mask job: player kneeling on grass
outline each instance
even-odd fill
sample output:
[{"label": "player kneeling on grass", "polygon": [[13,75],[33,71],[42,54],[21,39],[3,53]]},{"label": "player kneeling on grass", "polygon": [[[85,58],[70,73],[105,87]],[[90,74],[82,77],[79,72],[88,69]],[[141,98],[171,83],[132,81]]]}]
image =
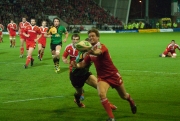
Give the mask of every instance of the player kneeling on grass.
[{"label": "player kneeling on grass", "polygon": [[177,55],[175,50],[178,49],[180,50],[180,46],[174,42],[176,41],[174,40],[173,39],[169,45],[168,43],[168,45],[163,53],[158,56],[163,57],[169,57],[176,58]]},{"label": "player kneeling on grass", "polygon": [[98,93],[101,101],[101,103],[107,113],[109,117],[106,121],[115,121],[114,115],[113,115],[111,107],[108,100],[106,96],[108,90],[110,86],[113,88],[115,88],[121,98],[126,100],[129,102],[131,109],[132,113],[135,114],[137,110],[136,106],[133,100],[130,96],[126,91],[124,86],[122,78],[117,69],[114,65],[111,58],[110,57],[108,50],[105,45],[100,43],[99,41],[100,35],[98,30],[95,29],[89,30],[88,33],[90,41],[93,46],[91,50],[89,51],[89,55],[88,55],[80,62],[79,63],[75,62],[72,63],[74,67],[78,69],[83,68],[87,66],[93,61],[97,72],[98,81],[97,84]]}]

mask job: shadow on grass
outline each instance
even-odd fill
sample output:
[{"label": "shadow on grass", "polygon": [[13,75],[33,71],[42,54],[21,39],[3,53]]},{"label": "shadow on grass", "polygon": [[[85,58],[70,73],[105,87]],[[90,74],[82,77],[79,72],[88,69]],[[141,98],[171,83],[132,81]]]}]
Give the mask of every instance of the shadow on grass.
[{"label": "shadow on grass", "polygon": [[62,73],[70,70],[69,69],[68,67],[63,67],[62,69],[61,67],[60,73]]},{"label": "shadow on grass", "polygon": [[44,62],[40,63],[36,63],[36,61],[32,67],[36,67],[45,65],[49,65],[46,63],[42,63]]},{"label": "shadow on grass", "polygon": [[0,54],[5,54],[9,52],[7,52],[0,52]]}]

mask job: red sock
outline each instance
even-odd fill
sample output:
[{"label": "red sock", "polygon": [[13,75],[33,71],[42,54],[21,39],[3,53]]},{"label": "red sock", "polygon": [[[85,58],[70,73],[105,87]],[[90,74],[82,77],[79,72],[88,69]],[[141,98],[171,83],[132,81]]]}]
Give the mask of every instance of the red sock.
[{"label": "red sock", "polygon": [[114,118],[114,116],[112,112],[112,110],[110,106],[109,102],[107,98],[103,99],[101,99],[101,102],[108,115],[110,118]]},{"label": "red sock", "polygon": [[28,56],[26,60],[26,66],[28,66],[31,60],[31,56]]},{"label": "red sock", "polygon": [[20,54],[23,55],[24,53],[24,48],[22,46],[20,49]]}]

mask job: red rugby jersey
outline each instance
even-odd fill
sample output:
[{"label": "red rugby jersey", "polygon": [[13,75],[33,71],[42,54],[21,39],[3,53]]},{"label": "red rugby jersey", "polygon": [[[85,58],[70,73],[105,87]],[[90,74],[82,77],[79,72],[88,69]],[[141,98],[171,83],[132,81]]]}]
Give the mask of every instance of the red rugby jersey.
[{"label": "red rugby jersey", "polygon": [[42,34],[41,38],[38,40],[46,41],[46,37],[44,37],[44,34],[47,33],[48,29],[48,27],[44,27],[43,26],[39,27],[39,28]]},{"label": "red rugby jersey", "polygon": [[30,23],[26,21],[27,22],[20,22],[19,24],[19,28],[20,32],[19,30],[20,33],[18,34],[22,35],[23,32],[26,27],[26,26],[30,25]]},{"label": "red rugby jersey", "polygon": [[93,49],[101,49],[102,53],[102,54],[98,56],[94,55],[91,54],[86,56],[84,60],[87,63],[94,62],[95,67],[96,69],[98,79],[99,78],[106,78],[111,76],[112,75],[117,73],[118,71],[116,67],[114,65],[111,58],[109,53],[108,50],[105,45],[100,43],[99,41],[97,44],[93,46]]},{"label": "red rugby jersey", "polygon": [[15,35],[16,33],[17,27],[16,23],[10,23],[7,25],[7,29],[8,29],[10,35],[13,34]]},{"label": "red rugby jersey", "polygon": [[[77,51],[75,47],[74,49],[72,42],[71,44],[67,45],[63,54],[63,57],[68,58],[66,57],[70,56],[70,62],[71,64],[71,61],[75,61],[77,56],[78,56],[78,49]],[[72,69],[72,65],[70,64],[69,66],[70,72]]]},{"label": "red rugby jersey", "polygon": [[31,36],[27,37],[26,41],[34,41],[37,37],[38,34],[41,34],[41,32],[38,26],[34,25],[35,26],[30,25],[26,26],[26,28],[24,30],[25,33],[30,35]]}]

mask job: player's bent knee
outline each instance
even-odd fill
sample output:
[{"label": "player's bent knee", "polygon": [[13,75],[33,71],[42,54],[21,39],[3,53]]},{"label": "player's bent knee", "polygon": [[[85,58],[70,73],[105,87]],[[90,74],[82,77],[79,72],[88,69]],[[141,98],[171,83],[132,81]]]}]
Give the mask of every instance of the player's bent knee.
[{"label": "player's bent knee", "polygon": [[176,58],[177,54],[175,53],[173,53],[172,58]]},{"label": "player's bent knee", "polygon": [[107,98],[106,97],[106,96],[105,92],[99,92],[98,94],[101,99]]},{"label": "player's bent knee", "polygon": [[162,54],[162,57],[166,57],[166,55]]},{"label": "player's bent knee", "polygon": [[56,50],[56,55],[59,55],[60,54],[60,50]]}]

